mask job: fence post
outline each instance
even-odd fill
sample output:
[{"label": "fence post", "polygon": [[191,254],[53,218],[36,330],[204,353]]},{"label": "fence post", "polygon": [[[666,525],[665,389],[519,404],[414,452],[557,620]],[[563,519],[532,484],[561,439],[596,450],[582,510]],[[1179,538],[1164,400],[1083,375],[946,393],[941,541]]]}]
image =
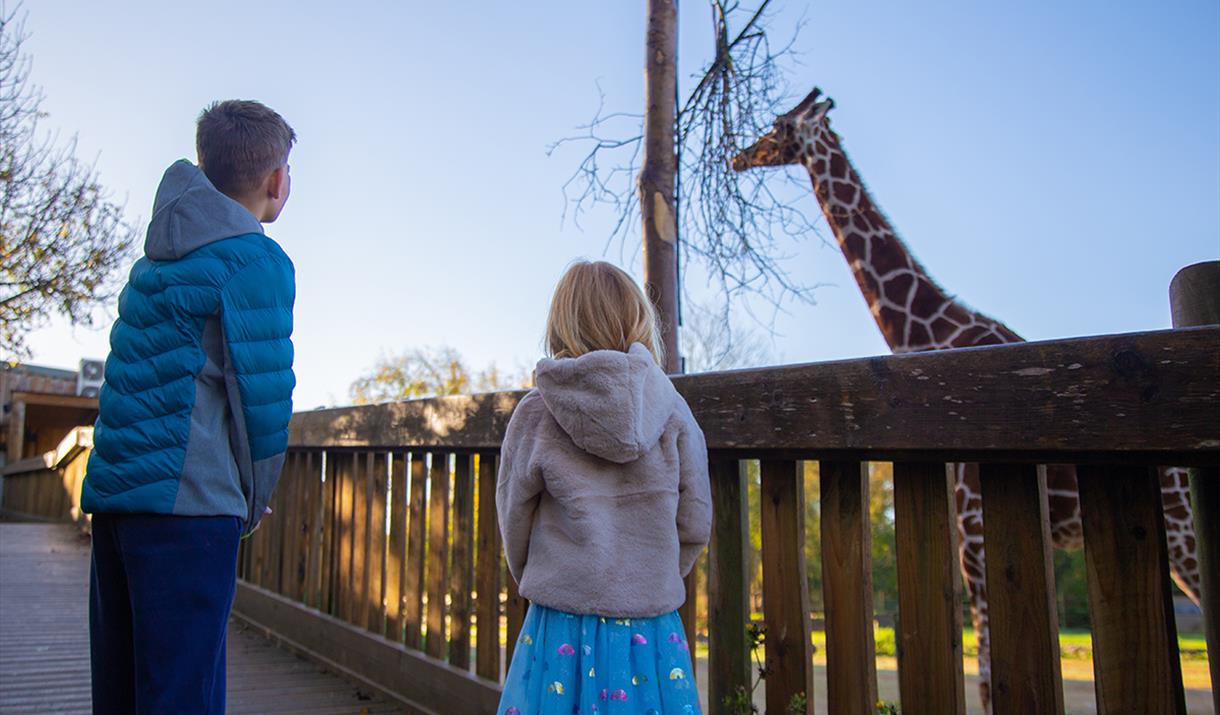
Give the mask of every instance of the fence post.
[{"label": "fence post", "polygon": [[[1213,684],[1213,708],[1220,713],[1220,691],[1215,687],[1220,681],[1220,600],[1216,596],[1220,583],[1220,481],[1220,470],[1213,468],[1190,468],[1189,473],[1196,535],[1197,553],[1201,579],[1201,599],[1204,618],[1211,679]],[[1173,328],[1220,324],[1220,261],[1209,261],[1190,265],[1180,270],[1172,279],[1169,288]]]},{"label": "fence post", "polygon": [[[710,463],[711,491],[714,518],[708,558],[708,629],[709,645],[708,672],[708,711],[710,715],[721,715],[731,712],[725,698],[735,696],[740,688],[750,697],[752,672],[746,628],[750,618],[748,592],[747,557],[746,550],[749,546],[748,502],[745,464],[737,460],[712,459]],[[695,655],[692,648],[692,666]]]}]

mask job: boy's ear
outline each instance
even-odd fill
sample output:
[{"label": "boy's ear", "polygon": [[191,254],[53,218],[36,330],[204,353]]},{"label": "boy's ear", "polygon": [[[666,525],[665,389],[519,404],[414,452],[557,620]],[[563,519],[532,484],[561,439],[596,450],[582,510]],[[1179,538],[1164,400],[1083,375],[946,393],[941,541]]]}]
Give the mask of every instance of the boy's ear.
[{"label": "boy's ear", "polygon": [[287,169],[284,165],[271,172],[268,178],[267,185],[267,192],[268,198],[275,200],[281,199],[287,188]]}]

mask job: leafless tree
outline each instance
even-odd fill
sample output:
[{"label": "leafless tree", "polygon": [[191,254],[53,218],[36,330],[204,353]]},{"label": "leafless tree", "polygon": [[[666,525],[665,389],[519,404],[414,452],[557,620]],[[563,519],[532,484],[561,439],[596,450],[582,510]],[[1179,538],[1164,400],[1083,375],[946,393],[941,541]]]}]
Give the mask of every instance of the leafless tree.
[{"label": "leafless tree", "polygon": [[0,357],[15,359],[28,356],[27,333],[44,325],[57,313],[65,316],[75,325],[92,325],[95,307],[114,294],[116,270],[127,261],[135,230],[124,219],[122,206],[110,201],[93,166],[77,160],[75,138],[61,143],[56,135],[40,131],[42,92],[29,82],[31,58],[21,50],[26,36],[23,17],[0,4]]},{"label": "leafless tree", "polygon": [[[778,65],[790,53],[800,25],[784,46],[774,46],[765,27],[772,11],[772,0],[764,0],[751,11],[735,0],[709,0],[714,32],[712,57],[699,74],[699,81],[680,106],[674,127],[679,169],[675,193],[680,260],[701,260],[724,298],[720,313],[727,320],[731,299],[742,293],[756,294],[778,308],[786,299],[812,301],[812,288],[790,278],[781,251],[781,241],[817,234],[815,223],[791,200],[776,194],[765,181],[766,173],[732,171],[731,159],[770,128],[776,116],[782,112],[787,95]],[[570,215],[575,223],[597,206],[608,207],[616,216],[607,244],[630,236],[641,208],[635,186],[642,150],[642,114],[605,111],[604,94],[592,120],[550,147],[549,152],[573,144],[588,151],[563,187],[565,220]],[[808,194],[798,176],[790,178]]]},{"label": "leafless tree", "polygon": [[681,334],[682,353],[686,362],[684,372],[695,373],[763,366],[774,361],[767,336],[752,327],[738,325],[724,320],[719,310],[700,304],[687,302]]}]

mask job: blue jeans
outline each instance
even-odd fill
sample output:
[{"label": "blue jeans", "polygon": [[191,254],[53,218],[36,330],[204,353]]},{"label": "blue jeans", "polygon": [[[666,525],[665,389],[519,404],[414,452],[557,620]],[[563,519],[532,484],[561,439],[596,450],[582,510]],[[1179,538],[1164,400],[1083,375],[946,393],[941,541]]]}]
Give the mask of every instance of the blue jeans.
[{"label": "blue jeans", "polygon": [[95,514],[93,520],[90,611],[93,711],[95,715],[171,713],[224,714],[227,624],[235,592],[236,560],[242,523],[236,517],[184,517],[164,515]]}]

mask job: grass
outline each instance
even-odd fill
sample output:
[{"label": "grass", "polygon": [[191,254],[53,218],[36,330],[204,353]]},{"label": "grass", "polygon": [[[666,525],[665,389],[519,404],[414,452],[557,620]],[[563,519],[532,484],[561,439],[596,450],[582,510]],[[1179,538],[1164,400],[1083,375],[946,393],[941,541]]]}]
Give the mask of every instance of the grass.
[{"label": "grass", "polygon": [[[1092,639],[1090,631],[1079,629],[1065,629],[1060,631],[1061,671],[1064,679],[1084,681],[1093,681]],[[1204,636],[1196,634],[1179,634],[1179,648],[1184,687],[1191,689],[1211,689],[1209,666]],[[875,639],[878,670],[897,670],[894,629],[890,628],[877,628],[874,635]],[[978,642],[976,633],[971,628],[963,629],[964,672],[969,675],[977,675]],[[826,666],[826,638],[825,631],[813,631],[813,643],[816,649],[814,660],[815,665]],[[707,658],[706,642],[696,644],[696,657]]]}]

